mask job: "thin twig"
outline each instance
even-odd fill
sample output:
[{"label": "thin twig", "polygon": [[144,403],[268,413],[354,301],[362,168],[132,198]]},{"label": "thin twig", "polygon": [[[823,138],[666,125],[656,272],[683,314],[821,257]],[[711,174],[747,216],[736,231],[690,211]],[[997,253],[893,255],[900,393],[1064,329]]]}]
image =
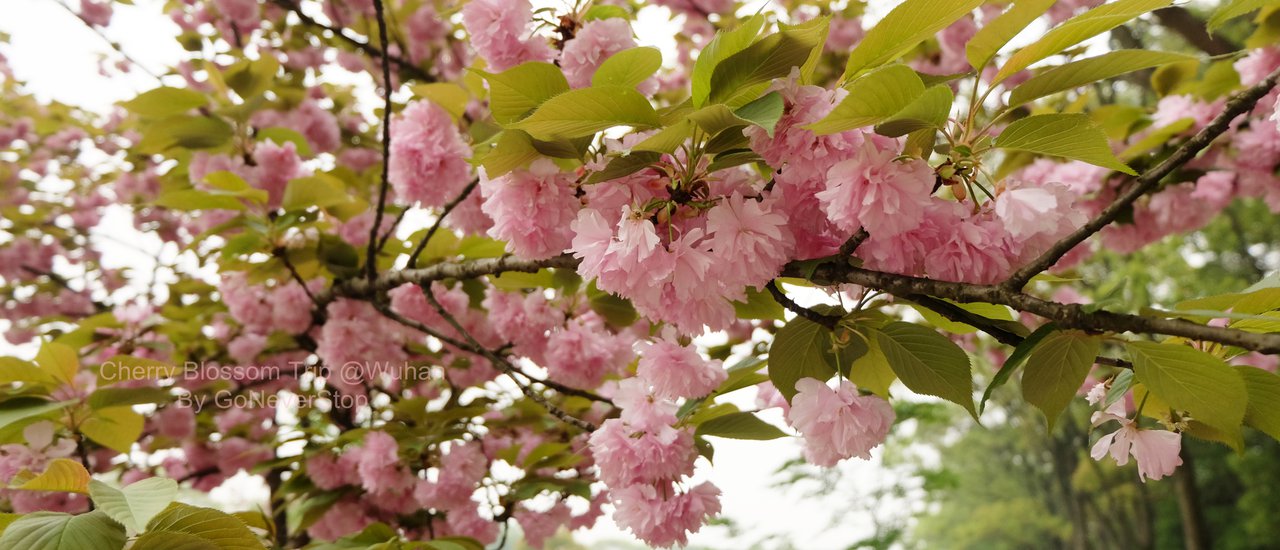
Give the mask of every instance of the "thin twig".
[{"label": "thin twig", "polygon": [[515,375],[517,369],[505,358],[479,344],[458,322],[439,302],[431,292],[425,292],[427,299],[442,317],[475,348],[495,366],[504,372],[520,389],[523,394],[540,405],[551,414],[566,423],[588,432],[593,432],[598,428],[594,424],[575,417],[551,403],[546,398],[518,379]]},{"label": "thin twig", "polygon": [[776,281],[770,281],[764,286],[775,300],[785,308],[791,311],[800,317],[830,329],[834,329],[842,318],[838,316],[827,315],[803,306],[801,306],[792,300],[777,286]]},{"label": "thin twig", "polygon": [[440,214],[433,224],[428,230],[410,256],[407,265],[410,268],[415,267],[418,259],[423,252],[433,236],[439,229],[445,218],[459,205],[468,198],[468,197],[478,185],[479,179],[475,178],[456,197],[444,206]]},{"label": "thin twig", "polygon": [[99,28],[91,24],[86,20],[70,6],[58,0],[51,0],[57,5],[71,14],[79,20],[112,48],[116,52],[132,65],[137,67],[149,76],[160,82],[161,77],[144,65],[139,62],[124,51],[122,47],[111,39]]},{"label": "thin twig", "polygon": [[[392,83],[390,75],[390,58],[386,55],[380,56],[383,82],[384,113],[382,119],[382,156],[381,179],[374,221],[370,231],[366,262],[366,276],[370,281],[377,276],[378,234],[384,213],[389,187],[389,168],[391,137]],[[386,51],[388,40],[382,0],[373,0],[382,51]]]},{"label": "thin twig", "polygon": [[436,78],[412,62],[398,56],[385,54],[385,47],[380,49],[368,43],[348,35],[342,28],[325,24],[320,22],[303,12],[300,5],[295,0],[271,0],[277,5],[295,13],[303,24],[329,31],[336,37],[375,58],[386,58],[397,65],[401,71],[409,73],[413,78],[426,82],[435,82]]},{"label": "thin twig", "polygon": [[847,257],[853,254],[861,244],[869,238],[870,234],[863,227],[859,227],[859,229],[847,240],[842,244],[839,250],[840,257]]}]

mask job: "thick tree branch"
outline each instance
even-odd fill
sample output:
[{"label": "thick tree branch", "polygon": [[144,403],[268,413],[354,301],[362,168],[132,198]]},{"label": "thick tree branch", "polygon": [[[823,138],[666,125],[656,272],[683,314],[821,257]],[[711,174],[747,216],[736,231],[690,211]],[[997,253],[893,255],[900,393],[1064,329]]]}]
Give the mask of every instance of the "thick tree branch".
[{"label": "thick tree branch", "polygon": [[1055,244],[1033,261],[1016,272],[1002,285],[1009,289],[1018,290],[1025,286],[1034,276],[1050,268],[1071,250],[1097,232],[1114,221],[1140,197],[1157,187],[1163,178],[1184,165],[1210,145],[1212,141],[1225,132],[1236,117],[1253,109],[1257,102],[1274,88],[1280,76],[1279,69],[1258,84],[1237,94],[1226,103],[1224,110],[1207,125],[1177,149],[1164,161],[1141,175],[1109,205],[1083,226]]},{"label": "thick tree branch", "polygon": [[[910,295],[904,297],[939,314],[950,321],[968,324],[989,335],[1000,343],[1013,347],[1020,345],[1024,339],[1021,335],[1006,329],[994,323],[989,319],[975,314],[944,300],[924,295]],[[1117,367],[1131,369],[1133,365],[1127,361],[1104,356],[1096,356],[1095,363]]]},{"label": "thick tree branch", "polygon": [[[1064,304],[1043,300],[1004,286],[982,285],[941,281],[867,270],[851,266],[825,264],[816,268],[808,279],[819,285],[850,283],[879,289],[901,297],[925,295],[962,302],[984,302],[1010,306],[1019,311],[1029,312],[1054,321],[1066,328],[1119,333],[1128,332],[1176,336],[1197,340],[1210,341],[1268,354],[1280,354],[1280,334],[1257,334],[1227,328],[1202,325],[1183,320],[1145,317],[1102,310],[1090,312],[1077,304]],[[805,276],[799,269],[786,269],[783,276]]]},{"label": "thick tree branch", "polygon": [[1210,55],[1221,55],[1230,53],[1240,48],[1219,34],[1209,34],[1205,23],[1185,8],[1178,6],[1173,6],[1154,11],[1155,18],[1161,25],[1179,34],[1191,45]]}]

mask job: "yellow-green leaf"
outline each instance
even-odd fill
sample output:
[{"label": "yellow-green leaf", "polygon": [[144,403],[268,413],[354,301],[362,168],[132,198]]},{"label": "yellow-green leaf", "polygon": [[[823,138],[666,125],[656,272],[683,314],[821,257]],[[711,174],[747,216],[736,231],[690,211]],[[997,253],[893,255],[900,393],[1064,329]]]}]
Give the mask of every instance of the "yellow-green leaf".
[{"label": "yellow-green leaf", "polygon": [[161,118],[181,114],[208,103],[208,98],[202,93],[193,90],[168,87],[161,87],[143,93],[128,101],[123,104],[126,109],[141,116],[151,118]]},{"label": "yellow-green leaf", "polygon": [[91,479],[89,472],[77,461],[64,458],[59,458],[51,461],[44,471],[37,475],[27,470],[23,470],[15,475],[11,483],[11,488],[19,490],[37,491],[67,492],[88,494],[88,485]]},{"label": "yellow-green leaf", "polygon": [[41,370],[53,378],[63,383],[69,383],[73,380],[80,369],[80,362],[76,350],[62,344],[51,342],[45,342],[39,350],[35,359]]},{"label": "yellow-green leaf", "polygon": [[1131,175],[1137,175],[1134,170],[1118,160],[1112,152],[1105,133],[1090,121],[1088,115],[1074,113],[1035,115],[1016,121],[1008,126],[995,140],[995,146],[1008,150],[1023,151],[1078,160]]},{"label": "yellow-green leaf", "polygon": [[592,86],[611,86],[636,87],[657,72],[662,63],[662,55],[658,49],[650,47],[639,47],[621,51],[612,55],[603,61],[592,77]]},{"label": "yellow-green leaf", "polygon": [[896,60],[922,42],[971,12],[984,3],[984,0],[906,0],[897,6],[871,29],[866,34],[850,54],[844,74],[844,80],[855,78],[864,72]]},{"label": "yellow-green leaf", "polygon": [[489,84],[489,107],[495,121],[505,125],[517,122],[532,112],[549,99],[569,90],[568,84],[561,70],[553,64],[539,62],[527,62],[497,74],[478,71]]},{"label": "yellow-green leaf", "polygon": [[1186,411],[1195,419],[1229,436],[1238,434],[1246,412],[1247,392],[1241,375],[1220,359],[1186,345],[1143,342],[1129,342],[1126,346],[1133,361],[1135,376],[1153,395],[1173,408]]},{"label": "yellow-green leaf", "polygon": [[535,139],[550,141],[588,136],[600,131],[619,126],[650,128],[660,126],[656,111],[645,97],[632,88],[605,86],[571,90],[548,100],[535,110],[532,115],[512,126],[527,132]]},{"label": "yellow-green leaf", "polygon": [[1138,16],[1169,5],[1173,0],[1117,0],[1090,10],[1065,22],[1049,31],[1037,41],[1013,54],[1001,68],[993,80],[992,85],[997,84],[1037,62],[1060,52],[1094,36],[1117,27]]},{"label": "yellow-green leaf", "polygon": [[1032,349],[1027,359],[1022,378],[1022,390],[1024,398],[1043,412],[1051,432],[1057,419],[1077,393],[1091,369],[1101,346],[1101,339],[1076,330],[1065,330],[1050,333]]},{"label": "yellow-green leaf", "polygon": [[849,93],[824,119],[804,127],[820,135],[830,134],[877,124],[900,112],[926,91],[923,82],[915,71],[903,65],[892,65],[874,71],[848,84]]},{"label": "yellow-green leaf", "polygon": [[144,418],[128,406],[121,406],[98,409],[81,423],[79,429],[82,434],[97,443],[122,453],[129,453],[132,446],[140,437],[143,430]]},{"label": "yellow-green leaf", "polygon": [[981,71],[1007,43],[1048,10],[1057,0],[1016,0],[1008,10],[984,25],[966,44],[966,58],[974,69]]},{"label": "yellow-green leaf", "polygon": [[1040,73],[1013,89],[1009,101],[1009,106],[1018,106],[1042,97],[1134,71],[1184,61],[1195,61],[1194,57],[1178,53],[1142,50],[1117,50],[1101,55],[1057,66]]},{"label": "yellow-green leaf", "polygon": [[470,96],[464,88],[457,84],[440,82],[415,85],[410,88],[415,96],[423,98],[441,107],[456,121],[461,119],[465,113]]}]

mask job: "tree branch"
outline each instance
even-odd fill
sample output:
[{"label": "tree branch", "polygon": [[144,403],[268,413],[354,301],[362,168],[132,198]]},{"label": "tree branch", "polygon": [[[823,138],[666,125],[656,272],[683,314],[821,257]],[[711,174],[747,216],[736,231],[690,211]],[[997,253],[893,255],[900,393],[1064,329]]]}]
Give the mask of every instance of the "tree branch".
[{"label": "tree branch", "polygon": [[1191,45],[1210,55],[1222,55],[1237,51],[1240,47],[1218,33],[1210,34],[1205,23],[1185,8],[1178,6],[1173,6],[1153,11],[1156,19],[1161,25],[1179,34]]},{"label": "tree branch", "polygon": [[385,45],[382,50],[359,39],[347,35],[342,28],[325,24],[320,22],[303,12],[299,3],[295,0],[270,0],[275,4],[296,14],[303,24],[329,31],[337,38],[351,45],[374,58],[385,58],[396,64],[399,69],[416,79],[425,82],[435,82],[436,78],[413,63],[403,58],[388,54],[384,55]]},{"label": "tree branch", "polygon": [[841,319],[841,317],[824,314],[806,307],[801,306],[792,300],[777,286],[776,281],[769,281],[765,287],[776,301],[788,310],[803,318],[830,329],[834,329]]},{"label": "tree branch", "polygon": [[1213,140],[1225,132],[1236,117],[1251,110],[1257,102],[1274,88],[1280,76],[1278,69],[1258,84],[1232,97],[1226,104],[1223,111],[1160,164],[1139,176],[1127,190],[1086,224],[1052,246],[1032,262],[1015,272],[1002,286],[1014,290],[1020,290],[1036,275],[1050,268],[1072,249],[1115,220],[1139,198],[1156,187],[1162,179],[1191,160],[1201,151],[1209,146]]},{"label": "tree branch", "polygon": [[496,367],[504,372],[519,388],[524,395],[540,405],[551,414],[562,421],[587,432],[594,432],[598,427],[591,423],[573,416],[551,403],[543,396],[521,381],[516,376],[518,370],[510,363],[508,359],[485,347],[475,340],[445,308],[441,304],[429,290],[424,293],[431,304],[444,319],[476,349]]},{"label": "tree branch", "polygon": [[[1179,319],[1153,318],[1101,310],[1090,312],[1077,304],[1063,304],[1040,299],[1005,286],[983,285],[941,281],[868,270],[846,265],[824,264],[816,268],[809,280],[820,285],[850,283],[880,289],[895,295],[904,297],[926,295],[962,302],[984,302],[1010,306],[1019,311],[1029,312],[1054,321],[1066,328],[1119,333],[1129,332],[1166,335],[1220,343],[1269,354],[1280,354],[1280,334],[1257,334],[1227,328],[1202,325]],[[799,269],[789,268],[784,270],[783,276],[804,276]]]},{"label": "tree branch", "polygon": [[544,268],[575,268],[580,261],[569,255],[562,255],[547,259],[535,261],[516,258],[512,256],[435,264],[424,268],[389,271],[372,280],[362,278],[350,279],[338,283],[317,295],[318,302],[326,305],[338,297],[359,298],[367,298],[379,292],[386,291],[407,283],[421,284],[433,281],[449,279],[466,279],[506,272],[517,272],[532,273]]},{"label": "tree branch", "polygon": [[[366,266],[366,278],[372,280],[377,276],[377,264],[379,232],[385,208],[389,186],[389,168],[391,137],[390,129],[392,104],[392,83],[390,75],[390,58],[386,55],[380,56],[383,85],[384,110],[382,120],[382,156],[381,179],[374,220],[370,233],[367,249]],[[382,51],[387,51],[388,38],[384,14],[383,0],[373,0]]]},{"label": "tree branch", "polygon": [[438,230],[446,217],[471,194],[478,184],[479,179],[475,178],[456,197],[444,206],[439,216],[428,230],[420,242],[410,255],[407,265],[407,267],[412,268],[416,265],[418,259],[425,249],[431,239]]}]

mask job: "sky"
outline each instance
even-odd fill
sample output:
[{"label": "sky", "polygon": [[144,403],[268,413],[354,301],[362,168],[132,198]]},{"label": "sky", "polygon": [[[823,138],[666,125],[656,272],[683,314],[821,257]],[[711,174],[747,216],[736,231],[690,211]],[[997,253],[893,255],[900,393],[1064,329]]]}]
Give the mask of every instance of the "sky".
[{"label": "sky", "polygon": [[[184,54],[174,39],[178,28],[160,13],[161,1],[137,0],[136,6],[115,5],[114,21],[103,37],[89,28],[55,0],[5,0],[4,15],[0,19],[0,32],[10,34],[10,43],[2,47],[19,79],[36,95],[104,113],[115,103],[157,86],[159,82],[142,70],[104,76],[98,71],[101,58],[118,59],[106,40],[116,41],[124,52],[149,71],[160,74]],[[792,542],[798,547],[815,550],[835,549],[872,532],[869,518],[839,512],[850,509],[851,494],[832,499],[808,498],[800,488],[783,489],[774,486],[781,478],[775,471],[786,461],[799,456],[799,444],[793,439],[765,442],[720,440],[713,441],[717,448],[715,466],[700,461],[695,481],[712,480],[722,491],[723,515],[736,521],[743,531],[735,538],[724,528],[712,527],[690,537],[691,546],[720,549],[742,548],[771,534]],[[176,251],[163,249],[159,240],[133,231],[128,212],[118,208],[108,214],[94,242],[104,251],[104,262],[113,267],[130,266],[144,273],[151,271],[158,255],[164,263],[176,260]],[[674,33],[678,28],[671,23],[664,8],[646,8],[635,25],[642,45],[657,46],[673,59]],[[243,474],[210,495],[213,502],[232,509],[248,509],[266,497],[265,486]],[[875,462],[847,461],[841,467],[845,480],[855,486],[870,486],[883,481],[888,473]],[[605,518],[595,529],[576,537],[584,543],[631,538]],[[735,398],[743,408],[754,408],[752,390],[742,390]],[[32,349],[15,350],[0,339],[0,353],[34,354]],[[769,421],[781,425],[781,415],[776,411],[762,415]],[[539,0],[535,4],[556,6],[557,0]]]}]

